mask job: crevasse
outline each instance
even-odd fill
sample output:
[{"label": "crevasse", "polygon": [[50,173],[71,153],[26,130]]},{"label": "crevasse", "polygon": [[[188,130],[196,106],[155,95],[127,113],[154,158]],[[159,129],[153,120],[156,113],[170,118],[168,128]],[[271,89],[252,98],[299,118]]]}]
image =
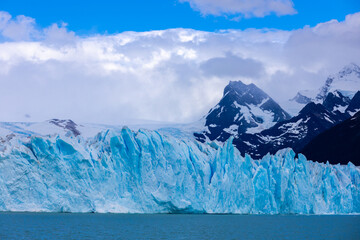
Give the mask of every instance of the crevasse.
[{"label": "crevasse", "polygon": [[347,166],[324,164],[309,161],[300,153],[296,159],[295,154],[291,149],[280,150],[274,155],[267,155],[260,160],[253,160],[248,156],[242,157],[238,150],[234,148],[230,139],[222,146],[202,144],[190,138],[179,138],[160,133],[156,131],[141,130],[134,132],[125,127],[120,131],[102,131],[93,138],[85,139],[80,136],[34,136],[27,138],[16,136],[0,144],[0,211],[92,212],[151,213],[231,213],[254,214],[327,214],[360,213],[360,169],[349,162]]}]

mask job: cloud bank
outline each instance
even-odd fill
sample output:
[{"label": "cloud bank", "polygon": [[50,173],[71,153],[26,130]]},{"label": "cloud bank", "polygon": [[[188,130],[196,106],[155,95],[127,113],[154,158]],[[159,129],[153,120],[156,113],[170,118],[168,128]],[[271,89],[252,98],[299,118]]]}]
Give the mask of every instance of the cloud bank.
[{"label": "cloud bank", "polygon": [[233,15],[243,16],[247,18],[252,17],[263,17],[267,15],[274,14],[279,16],[286,15],[291,15],[296,13],[293,2],[290,0],[232,0],[180,0],[180,2],[188,2],[192,8],[200,12],[204,15],[216,15],[214,16],[226,15],[235,16]]},{"label": "cloud bank", "polygon": [[247,83],[253,82],[266,91],[280,103],[294,96],[297,90],[318,87],[322,85],[328,74],[336,72],[351,61],[360,64],[360,13],[348,15],[343,22],[333,21],[319,24],[314,28],[306,27],[293,31],[270,29],[226,30],[217,32],[206,32],[189,29],[173,29],[145,32],[126,32],[114,35],[78,36],[66,28],[66,24],[55,24],[43,29],[37,26],[35,20],[24,16],[13,17],[3,11],[0,15],[0,110],[0,121],[41,121],[52,118],[70,118],[79,122],[92,122],[117,124],[126,119],[146,119],[160,121],[183,122],[195,121],[208,111],[221,97],[223,89],[230,80],[241,80]]}]

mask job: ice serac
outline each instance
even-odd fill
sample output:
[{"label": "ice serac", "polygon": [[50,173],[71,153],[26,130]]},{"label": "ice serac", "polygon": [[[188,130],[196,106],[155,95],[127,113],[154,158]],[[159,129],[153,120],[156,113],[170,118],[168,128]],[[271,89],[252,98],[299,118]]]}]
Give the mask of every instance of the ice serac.
[{"label": "ice serac", "polygon": [[244,158],[232,143],[232,137],[222,146],[203,144],[189,138],[179,138],[154,131],[142,130],[135,132],[127,128],[118,131],[112,130],[102,131],[93,138],[84,138],[80,135],[69,134],[62,136],[57,135],[23,137],[16,135],[1,139],[0,156],[0,211],[100,212],[179,213],[185,212],[218,213],[241,213],[260,214],[265,213],[276,214],[280,213],[321,214],[360,213],[360,169],[350,163],[346,165],[332,165],[309,161],[300,153],[297,158],[291,149],[280,150],[274,155],[267,155],[260,160],[253,160],[247,154]]}]

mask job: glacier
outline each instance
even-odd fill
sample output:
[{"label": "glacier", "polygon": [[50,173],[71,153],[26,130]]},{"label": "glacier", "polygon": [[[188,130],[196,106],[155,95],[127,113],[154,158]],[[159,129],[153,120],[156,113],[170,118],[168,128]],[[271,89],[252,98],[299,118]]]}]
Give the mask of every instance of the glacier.
[{"label": "glacier", "polygon": [[249,214],[349,214],[360,213],[360,169],[351,163],[344,165],[334,165],[312,162],[303,155],[297,155],[290,149],[279,150],[275,155],[267,155],[259,160],[254,160],[248,155],[244,156],[232,145],[232,137],[222,145],[211,143],[200,143],[191,138],[169,134],[159,131],[141,129],[136,132],[126,127],[118,130],[110,129],[101,131],[93,137],[76,136],[70,132],[64,134],[19,136],[11,133],[5,138],[0,138],[0,211],[88,212],[137,213],[226,213]]}]

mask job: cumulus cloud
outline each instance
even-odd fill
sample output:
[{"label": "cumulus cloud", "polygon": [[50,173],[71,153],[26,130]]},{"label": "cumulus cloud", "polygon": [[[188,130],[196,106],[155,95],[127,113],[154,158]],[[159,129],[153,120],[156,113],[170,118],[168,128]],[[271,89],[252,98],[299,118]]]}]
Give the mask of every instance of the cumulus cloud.
[{"label": "cumulus cloud", "polygon": [[291,15],[296,13],[293,2],[290,0],[232,0],[180,0],[180,2],[188,2],[192,8],[200,12],[204,15],[216,15],[214,16],[226,15],[235,16],[233,15],[243,16],[247,18],[252,17],[263,17],[267,15],[274,14],[279,16],[286,15]]},{"label": "cumulus cloud", "polygon": [[56,24],[53,24],[49,27],[44,29],[43,32],[43,37],[45,42],[52,44],[60,44],[60,45],[76,43],[77,37],[74,32],[70,31],[67,30],[67,24],[65,23],[61,23],[60,25]]},{"label": "cumulus cloud", "polygon": [[[79,122],[120,123],[125,119],[145,119],[161,121],[184,122],[197,120],[211,108],[221,98],[222,90],[230,80],[241,80],[255,83],[280,102],[293,97],[298,90],[322,86],[328,74],[336,72],[346,64],[353,62],[360,64],[360,12],[349,16],[342,22],[332,21],[320,24],[313,28],[307,27],[293,31],[251,29],[242,31],[228,30],[217,32],[206,32],[189,29],[173,29],[145,32],[126,32],[114,35],[102,35],[79,37],[67,29],[65,24],[55,25],[42,29],[35,25],[28,25],[29,29],[34,29],[40,34],[17,40],[5,36],[1,29],[0,36],[0,107],[2,111],[0,121],[28,121],[26,114],[30,116],[32,121],[41,121],[52,118],[70,118]],[[0,28],[5,29],[11,21],[18,23],[17,19],[3,13],[0,18]]]},{"label": "cumulus cloud", "polygon": [[1,33],[4,38],[17,41],[22,40],[29,40],[35,36],[37,35],[37,31],[35,29],[35,19],[21,15],[17,16],[14,20],[12,17],[9,13],[1,11],[0,12],[0,29]]},{"label": "cumulus cloud", "polygon": [[68,31],[66,27],[68,25],[65,23],[57,24],[55,23],[47,28],[41,29],[37,27],[35,19],[27,16],[21,15],[15,17],[11,16],[8,12],[0,11],[0,36],[3,41],[12,41],[16,42],[21,41],[31,41],[38,40],[45,41],[53,43],[69,43],[74,41],[76,37],[74,32]]}]

